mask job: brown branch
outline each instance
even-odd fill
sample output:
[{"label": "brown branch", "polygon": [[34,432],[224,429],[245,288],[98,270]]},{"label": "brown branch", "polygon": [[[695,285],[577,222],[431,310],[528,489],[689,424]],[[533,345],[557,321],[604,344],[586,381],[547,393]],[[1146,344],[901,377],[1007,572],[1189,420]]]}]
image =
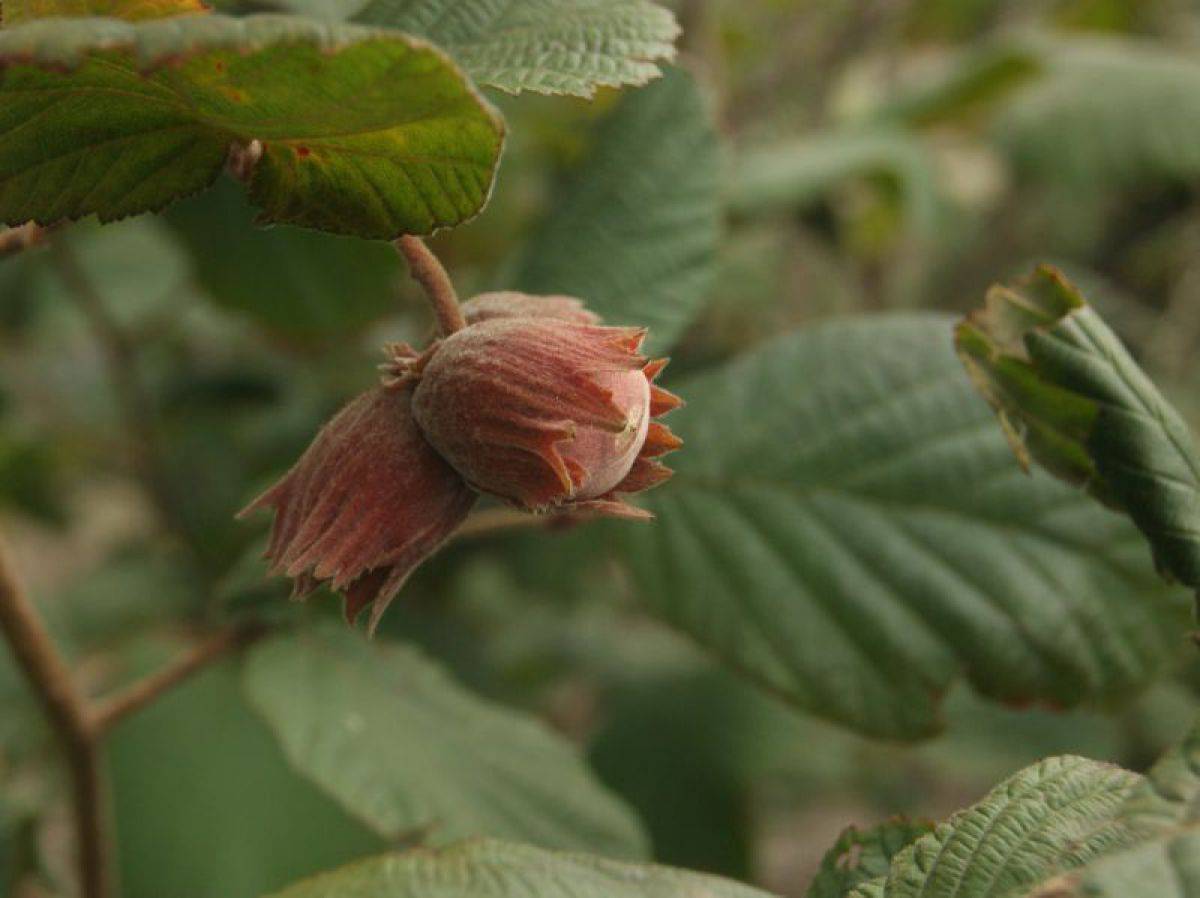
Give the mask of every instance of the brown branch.
[{"label": "brown branch", "polygon": [[447,337],[466,326],[454,287],[445,269],[437,258],[420,238],[410,235],[399,238],[395,243],[397,249],[408,263],[412,277],[420,284],[431,304],[442,336]]},{"label": "brown branch", "polygon": [[262,637],[268,630],[257,622],[244,626],[220,631],[195,646],[160,670],[134,683],[118,693],[99,702],[91,713],[91,724],[94,732],[102,736],[127,717],[153,702],[163,694],[213,663]]},{"label": "brown branch", "polygon": [[62,240],[51,243],[51,255],[71,297],[85,319],[104,355],[107,372],[125,429],[129,435],[133,465],[138,477],[149,494],[164,525],[190,546],[190,531],[179,507],[162,460],[163,456],[154,424],[153,404],[138,377],[136,367],[136,348],[132,340],[110,313],[104,300],[68,246]]},{"label": "brown branch", "polygon": [[74,683],[69,667],[54,645],[29,598],[18,581],[4,543],[0,540],[0,625],[15,657],[60,739],[70,768],[81,886],[83,898],[108,898],[111,894],[111,868],[106,787],[103,774],[103,761],[97,733],[92,726],[86,700]]}]

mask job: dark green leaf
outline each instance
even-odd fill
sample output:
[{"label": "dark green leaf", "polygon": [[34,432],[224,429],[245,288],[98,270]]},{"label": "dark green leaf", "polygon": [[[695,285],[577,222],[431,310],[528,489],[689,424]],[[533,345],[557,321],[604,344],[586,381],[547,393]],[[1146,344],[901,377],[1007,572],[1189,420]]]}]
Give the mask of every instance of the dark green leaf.
[{"label": "dark green leaf", "polygon": [[1068,482],[1080,485],[1102,502],[1129,515],[1149,541],[1160,571],[1194,589],[1200,588],[1200,459],[1187,426],[1083,297],[1056,270],[1043,266],[1027,281],[1014,287],[994,287],[988,294],[985,307],[960,324],[955,335],[959,354],[979,389],[995,409],[1016,454],[1027,468],[1031,459]]},{"label": "dark green leaf", "polygon": [[9,223],[71,219],[95,213],[104,221],[158,208],[209,185],[219,173],[231,144],[261,140],[264,150],[248,190],[266,219],[365,237],[388,238],[460,223],[480,211],[490,190],[504,130],[499,117],[439,52],[396,32],[279,16],[251,16],[240,20],[216,15],[150,21],[136,25],[108,19],[48,19],[0,32],[0,219]]},{"label": "dark green leaf", "polygon": [[624,98],[599,129],[590,156],[559,193],[552,212],[528,246],[519,266],[514,286],[527,292],[578,296],[610,323],[650,326],[649,351],[660,352],[676,342],[706,300],[715,274],[715,252],[719,234],[719,147],[709,111],[693,79],[683,70],[671,69],[663,80]]},{"label": "dark green leaf", "polygon": [[252,210],[231,183],[221,183],[211,192],[173,207],[166,216],[190,250],[197,277],[217,304],[245,314],[274,331],[296,337],[332,337],[360,328],[396,308],[401,267],[396,252],[388,246],[287,227],[254,228]]},{"label": "dark green leaf", "polygon": [[292,764],[342,803],[346,809],[388,839],[428,830],[429,839],[440,843],[474,835],[515,837],[551,847],[587,848],[611,855],[641,857],[647,851],[640,825],[625,806],[598,785],[575,750],[536,721],[482,701],[462,689],[414,649],[378,641],[369,645],[357,632],[335,625],[279,638],[256,649],[246,667],[246,688],[253,704],[272,726]]},{"label": "dark green leaf", "polygon": [[588,856],[554,853],[531,847],[488,840],[475,840],[437,851],[418,850],[369,860],[296,884],[272,898],[464,898],[619,898],[770,898],[766,893],[726,880],[665,867],[622,863]]},{"label": "dark green leaf", "polygon": [[1184,651],[1185,609],[1174,592],[1158,586],[1143,544],[1130,524],[1049,477],[1025,477],[954,357],[948,319],[934,316],[894,316],[826,326],[779,340],[714,373],[669,386],[689,401],[668,419],[686,446],[670,458],[676,477],[644,499],[658,519],[649,527],[615,529],[642,601],[732,665],[802,708],[869,733],[914,739],[938,730],[941,697],[960,673],[985,695],[1012,704],[1068,705],[1119,698],[1150,683]]}]

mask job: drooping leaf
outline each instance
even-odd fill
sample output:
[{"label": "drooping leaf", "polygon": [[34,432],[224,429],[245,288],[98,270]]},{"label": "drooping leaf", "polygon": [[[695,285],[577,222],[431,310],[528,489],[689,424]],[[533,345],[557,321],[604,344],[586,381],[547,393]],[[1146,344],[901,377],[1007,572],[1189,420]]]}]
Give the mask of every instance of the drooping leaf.
[{"label": "drooping leaf", "polygon": [[1192,588],[1200,588],[1200,459],[1185,421],[1163,397],[1110,330],[1072,285],[1056,270],[1042,266],[1025,283],[1012,287],[994,287],[988,294],[985,307],[962,322],[955,333],[959,354],[981,393],[995,409],[1014,451],[1027,468],[1031,459],[1069,483],[1080,485],[1102,502],[1129,515],[1148,540],[1160,571]]},{"label": "drooping leaf", "polygon": [[72,219],[95,213],[103,222],[154,209],[208,186],[219,173],[231,145],[260,140],[264,148],[248,191],[265,221],[306,226],[363,237],[386,238],[457,224],[476,214],[488,198],[502,139],[502,122],[447,59],[431,47],[395,32],[267,14],[237,19],[214,15],[131,24],[109,19],[45,19],[0,32],[0,217],[7,223]]},{"label": "drooping leaf", "polygon": [[916,227],[927,230],[935,224],[938,200],[934,162],[929,149],[914,134],[887,128],[861,130],[835,130],[745,150],[736,161],[730,195],[731,209],[744,214],[760,214],[802,207],[827,196],[831,190],[851,179],[880,178],[893,186],[906,213]]},{"label": "drooping leaf", "polygon": [[211,192],[172,207],[165,216],[190,250],[196,276],[217,304],[243,314],[275,332],[298,338],[335,337],[358,329],[394,309],[401,268],[398,254],[389,246],[288,227],[260,229],[252,226],[252,210],[232,184],[220,182]]},{"label": "drooping leaf", "polygon": [[515,286],[529,293],[577,295],[610,323],[646,325],[650,328],[649,351],[662,352],[679,337],[706,300],[715,272],[715,252],[719,234],[719,146],[709,111],[693,79],[683,70],[671,69],[663,80],[623,98],[599,129],[589,157],[557,195],[556,205],[526,248],[516,274]]},{"label": "drooping leaf", "polygon": [[201,0],[5,0],[0,7],[0,20],[4,27],[12,27],[36,19],[59,17],[83,18],[88,17],[108,17],[131,21],[136,21],[207,12],[207,8]]},{"label": "drooping leaf", "polygon": [[626,808],[594,781],[577,752],[534,720],[481,701],[459,687],[415,649],[377,642],[371,646],[355,633],[337,625],[282,637],[257,648],[247,664],[246,685],[251,701],[270,724],[295,768],[333,796],[351,813],[387,838],[428,830],[428,840],[440,843],[477,835],[519,838],[550,847],[594,850],[607,855],[642,857],[646,849],[640,825]]},{"label": "drooping leaf", "polygon": [[533,847],[490,840],[474,840],[436,851],[419,850],[371,859],[298,883],[271,898],[458,898],[468,895],[472,898],[769,898],[767,893],[717,877],[665,867],[622,863],[596,857],[550,852]]},{"label": "drooping leaf", "polygon": [[887,875],[893,857],[910,844],[933,829],[934,824],[897,818],[863,831],[852,826],[845,830],[822,860],[820,868],[806,894],[807,898],[844,898],[857,888],[873,880]]},{"label": "drooping leaf", "polygon": [[391,27],[426,38],[447,50],[476,82],[517,94],[523,90],[590,97],[599,86],[642,85],[661,74],[656,61],[669,61],[674,55],[674,41],[680,29],[670,11],[647,0],[424,0],[368,0],[353,18],[362,23]]},{"label": "drooping leaf", "polygon": [[1007,703],[1064,706],[1117,699],[1151,682],[1185,650],[1183,598],[1159,585],[1135,528],[1047,476],[1025,477],[953,355],[949,319],[936,316],[895,316],[825,326],[778,340],[719,371],[669,386],[690,401],[668,419],[687,447],[671,458],[677,475],[644,499],[658,519],[651,527],[614,530],[621,554],[630,562],[640,600],[730,664],[804,709],[871,734],[916,738],[939,729],[938,703],[953,680],[963,673],[980,693]]}]

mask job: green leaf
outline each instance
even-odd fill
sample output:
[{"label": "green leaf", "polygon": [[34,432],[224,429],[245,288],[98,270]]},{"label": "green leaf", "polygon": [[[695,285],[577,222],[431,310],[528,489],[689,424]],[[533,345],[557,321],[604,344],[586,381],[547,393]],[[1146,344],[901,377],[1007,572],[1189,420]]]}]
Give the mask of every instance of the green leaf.
[{"label": "green leaf", "polygon": [[445,49],[476,82],[517,94],[523,90],[591,97],[598,86],[642,85],[661,74],[654,61],[673,59],[679,28],[671,11],[645,0],[387,0],[369,0],[353,19],[364,23],[391,27],[426,38]]},{"label": "green leaf", "polygon": [[933,830],[933,824],[897,818],[863,831],[852,826],[845,830],[822,860],[820,868],[806,894],[808,898],[844,898],[857,888],[888,874],[892,857],[913,842]]},{"label": "green leaf", "polygon": [[896,191],[907,215],[918,228],[929,230],[935,225],[938,212],[938,199],[934,164],[929,150],[917,136],[898,130],[878,128],[865,130],[836,130],[748,149],[737,159],[730,194],[730,206],[734,211],[745,214],[760,214],[802,207],[824,198],[835,188],[852,179],[877,178],[892,186]]},{"label": "green leaf", "polygon": [[1132,772],[1078,757],[1066,756],[1047,759],[1012,776],[976,805],[957,814],[896,856],[883,891],[884,898],[1006,898],[1020,895],[1049,878],[1078,867],[1103,853],[1130,844],[1132,834],[1117,819],[1117,811],[1141,778]]},{"label": "green leaf", "polygon": [[575,750],[536,721],[485,702],[464,691],[415,649],[377,641],[370,646],[356,633],[338,625],[281,637],[258,648],[247,663],[246,686],[251,702],[270,723],[293,766],[335,797],[349,812],[389,839],[424,830],[438,844],[476,834],[520,838],[550,847],[585,848],[617,856],[640,857],[647,851],[641,827],[627,809],[597,784]]},{"label": "green leaf", "polygon": [[171,208],[166,216],[190,251],[196,276],[216,304],[243,314],[275,332],[297,338],[331,338],[355,331],[397,308],[397,287],[400,277],[399,255],[389,246],[288,227],[253,228],[251,208],[231,183],[220,183],[214,190]]},{"label": "green leaf", "polygon": [[518,268],[514,286],[529,293],[577,295],[611,324],[648,325],[650,352],[662,352],[679,338],[707,299],[714,278],[716,248],[720,233],[719,210],[720,149],[709,111],[692,77],[682,70],[672,68],[661,82],[625,97],[600,126],[588,159],[559,192],[555,207],[527,247]]},{"label": "green leaf", "polygon": [[658,515],[654,525],[613,529],[643,602],[731,665],[804,709],[871,734],[915,739],[938,730],[940,698],[961,673],[983,694],[1007,703],[1064,706],[1119,699],[1151,682],[1184,651],[1185,608],[1154,576],[1143,544],[1130,524],[1049,477],[1025,477],[954,357],[949,319],[938,316],[880,316],[854,322],[830,324],[771,343],[722,369],[670,387],[689,401],[668,420],[686,447],[670,458],[675,478],[647,495],[643,504]]},{"label": "green leaf", "polygon": [[264,148],[248,191],[263,211],[262,220],[385,239],[457,224],[478,213],[488,197],[504,131],[498,116],[439,52],[400,33],[282,16],[200,16],[132,24],[108,19],[46,19],[0,32],[0,217],[10,224],[30,219],[46,223],[96,213],[103,222],[154,209],[208,186],[218,175],[231,145],[260,140]]},{"label": "green leaf", "polygon": [[[385,842],[353,820],[308,781],[287,769],[267,728],[245,705],[235,664],[221,664],[187,681],[120,725],[109,740],[114,818],[121,821],[118,845],[122,897],[176,896],[190,898],[227,898],[263,895],[301,877],[386,849]],[[166,663],[170,655],[163,652],[157,663]]]},{"label": "green leaf", "polygon": [[1194,54],[1173,52],[1161,43],[1111,38],[1066,39],[1058,34],[1035,46],[1046,74],[1015,96],[1011,104],[995,118],[992,129],[996,142],[1009,153],[1021,170],[1048,183],[1067,182],[1075,186],[1105,189],[1163,178],[1192,179],[1200,172],[1200,64]]},{"label": "green leaf", "polygon": [[1160,898],[1200,898],[1200,830],[1193,829],[1171,834],[1163,838],[1098,861],[1076,875],[1065,877],[1057,883],[1050,883],[1040,891],[1031,894],[1031,898]]},{"label": "green leaf", "polygon": [[1079,485],[1110,507],[1127,513],[1149,541],[1159,570],[1194,589],[1200,588],[1200,459],[1186,424],[1154,386],[1109,328],[1059,272],[1043,265],[1023,284],[989,290],[985,307],[962,322],[955,333],[959,354],[981,393],[996,410],[1005,433],[1024,466],[1033,460],[1067,482]]},{"label": "green leaf", "polygon": [[436,851],[419,850],[371,859],[301,882],[276,894],[273,898],[461,898],[469,894],[473,898],[702,898],[769,898],[767,893],[712,876],[659,866],[628,864],[595,857],[549,852],[533,847],[490,840],[474,840]]}]

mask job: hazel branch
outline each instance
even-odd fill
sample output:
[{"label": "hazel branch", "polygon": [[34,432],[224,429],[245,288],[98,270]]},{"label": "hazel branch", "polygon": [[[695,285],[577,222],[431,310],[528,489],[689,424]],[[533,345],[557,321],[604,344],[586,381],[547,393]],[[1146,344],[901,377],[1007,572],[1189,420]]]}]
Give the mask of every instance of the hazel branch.
[{"label": "hazel branch", "polygon": [[412,277],[420,284],[431,304],[438,323],[439,330],[443,337],[447,337],[466,326],[454,287],[445,269],[420,237],[406,235],[396,241],[395,246],[408,263]]},{"label": "hazel branch", "polygon": [[17,661],[63,746],[71,776],[81,886],[83,898],[109,898],[111,894],[111,866],[107,800],[98,735],[92,724],[86,700],[75,684],[69,667],[55,646],[15,573],[4,543],[0,539],[0,627]]},{"label": "hazel branch", "polygon": [[266,634],[268,628],[256,622],[244,626],[220,631],[201,642],[161,669],[96,704],[91,714],[92,729],[102,737],[124,719],[152,703],[164,694],[215,662],[254,642]]}]

